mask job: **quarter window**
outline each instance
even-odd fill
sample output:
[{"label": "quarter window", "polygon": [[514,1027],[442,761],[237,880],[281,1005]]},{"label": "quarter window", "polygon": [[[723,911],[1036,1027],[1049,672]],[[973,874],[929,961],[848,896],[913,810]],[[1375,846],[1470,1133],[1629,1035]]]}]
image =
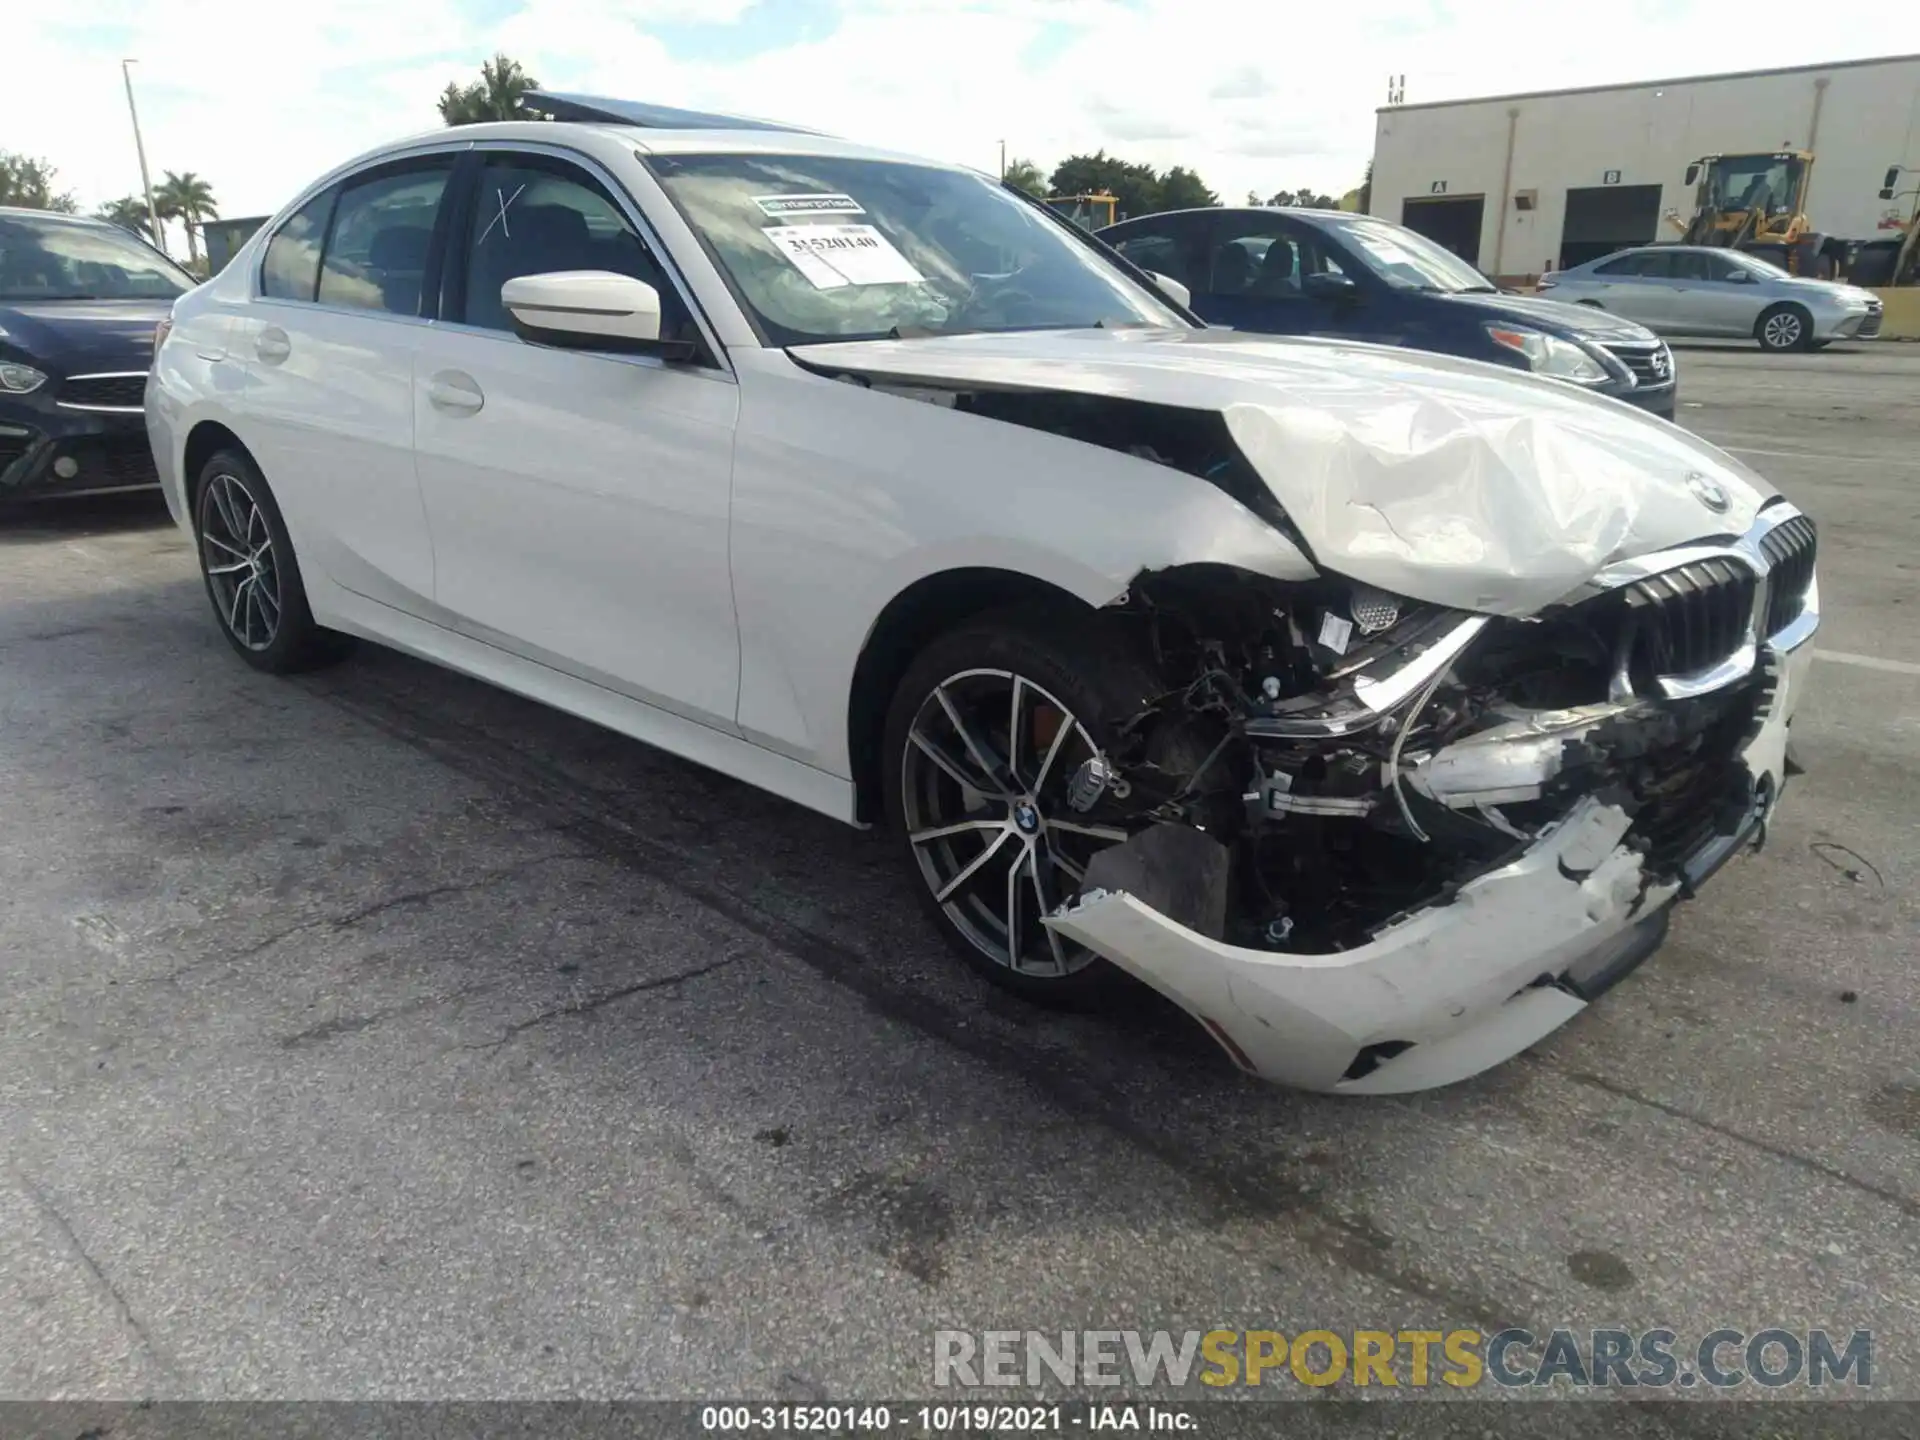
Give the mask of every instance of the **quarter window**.
[{"label": "quarter window", "polygon": [[491,159],[481,171],[466,241],[465,323],[490,329],[509,330],[512,326],[501,300],[502,285],[519,276],[564,271],[605,271],[636,278],[654,287],[661,294],[663,338],[692,337],[675,291],[640,236],[605,190],[587,174],[564,162],[519,156]]},{"label": "quarter window", "polygon": [[1645,273],[1644,262],[1648,257],[1637,255],[1629,255],[1606,262],[1596,267],[1593,274],[1603,276],[1614,277],[1639,275]]},{"label": "quarter window", "polygon": [[452,168],[451,157],[380,174],[343,189],[332,218],[319,279],[318,300],[324,304],[411,316],[420,316],[436,214]]},{"label": "quarter window", "polygon": [[328,222],[338,191],[330,187],[311,200],[285,222],[268,242],[261,277],[262,295],[273,298],[313,301],[318,283],[322,246]]}]

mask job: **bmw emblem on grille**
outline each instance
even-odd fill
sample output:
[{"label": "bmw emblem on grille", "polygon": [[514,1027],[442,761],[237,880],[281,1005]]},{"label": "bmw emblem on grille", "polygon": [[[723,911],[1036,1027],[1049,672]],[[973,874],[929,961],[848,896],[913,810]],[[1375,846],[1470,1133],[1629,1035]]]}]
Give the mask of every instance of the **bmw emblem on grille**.
[{"label": "bmw emblem on grille", "polygon": [[1685,479],[1689,490],[1704,506],[1715,513],[1725,513],[1730,507],[1730,499],[1724,487],[1714,480],[1698,472],[1690,472]]}]

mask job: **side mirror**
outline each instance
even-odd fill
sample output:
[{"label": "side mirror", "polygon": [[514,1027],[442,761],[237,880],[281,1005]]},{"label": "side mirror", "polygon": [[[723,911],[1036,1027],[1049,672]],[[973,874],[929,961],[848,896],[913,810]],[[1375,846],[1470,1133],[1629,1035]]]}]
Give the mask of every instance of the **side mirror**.
[{"label": "side mirror", "polygon": [[1182,308],[1191,308],[1191,293],[1188,288],[1172,278],[1156,272],[1148,272],[1156,287],[1167,297]]},{"label": "side mirror", "polygon": [[1694,186],[1698,181],[1701,171],[1701,166],[1696,162],[1688,166],[1685,172],[1684,183],[1688,186]]},{"label": "side mirror", "polygon": [[696,352],[692,342],[661,339],[661,300],[655,287],[632,277],[604,271],[560,271],[517,277],[502,284],[501,299],[517,335],[527,342],[557,347],[656,355],[668,359],[691,359]]},{"label": "side mirror", "polygon": [[1358,295],[1358,286],[1353,278],[1343,273],[1327,272],[1317,272],[1306,275],[1302,281],[1302,293],[1310,298],[1340,302],[1355,300]]},{"label": "side mirror", "polygon": [[1883,187],[1881,193],[1881,198],[1892,198],[1889,193],[1897,188],[1898,179],[1902,166],[1895,165],[1887,169],[1883,178]]}]

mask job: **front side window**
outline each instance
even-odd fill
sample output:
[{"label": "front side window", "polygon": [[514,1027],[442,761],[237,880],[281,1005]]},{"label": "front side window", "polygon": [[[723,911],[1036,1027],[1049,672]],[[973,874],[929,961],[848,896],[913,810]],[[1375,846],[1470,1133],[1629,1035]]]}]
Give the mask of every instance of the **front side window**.
[{"label": "front side window", "polygon": [[0,215],[0,302],[67,300],[131,299],[172,300],[198,283],[146,244],[115,227],[51,215]]},{"label": "front side window", "polygon": [[1047,215],[979,175],[937,167],[848,157],[765,154],[654,155],[646,162],[700,238],[767,342],[777,345],[906,335],[1129,326],[1188,327],[1177,312]]},{"label": "front side window", "polygon": [[1473,266],[1431,240],[1410,229],[1371,219],[1332,222],[1334,231],[1361,264],[1366,265],[1377,278],[1396,289],[1453,293],[1493,293],[1496,288]]},{"label": "front side window", "polygon": [[347,184],[335,205],[323,254],[317,296],[319,303],[410,316],[422,314],[423,288],[438,207],[453,167],[451,156]]},{"label": "front side window", "polygon": [[1265,216],[1238,218],[1228,216],[1219,223],[1207,293],[1218,296],[1284,300],[1305,298],[1303,284],[1307,276],[1319,273],[1343,274],[1341,265],[1312,234]]},{"label": "front side window", "polygon": [[501,300],[501,287],[509,280],[526,275],[575,270],[605,271],[637,278],[656,288],[662,300],[662,338],[677,338],[686,326],[677,295],[638,233],[596,180],[566,162],[531,156],[501,156],[489,159],[480,176],[466,243],[465,324],[506,331],[512,326]]}]

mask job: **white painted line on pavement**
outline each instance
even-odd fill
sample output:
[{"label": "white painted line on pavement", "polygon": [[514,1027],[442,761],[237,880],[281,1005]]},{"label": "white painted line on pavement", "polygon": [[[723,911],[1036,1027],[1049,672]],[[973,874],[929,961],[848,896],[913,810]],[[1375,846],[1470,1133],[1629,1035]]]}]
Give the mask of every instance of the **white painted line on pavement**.
[{"label": "white painted line on pavement", "polygon": [[1853,653],[1816,649],[1813,657],[1818,660],[1907,675],[1920,676],[1920,664],[1909,662],[1885,659]]},{"label": "white painted line on pavement", "polygon": [[1917,462],[1895,458],[1877,458],[1827,454],[1797,450],[1766,449],[1714,443],[1733,454],[1810,460],[1831,463],[1861,464],[1895,468],[1905,468]]}]

